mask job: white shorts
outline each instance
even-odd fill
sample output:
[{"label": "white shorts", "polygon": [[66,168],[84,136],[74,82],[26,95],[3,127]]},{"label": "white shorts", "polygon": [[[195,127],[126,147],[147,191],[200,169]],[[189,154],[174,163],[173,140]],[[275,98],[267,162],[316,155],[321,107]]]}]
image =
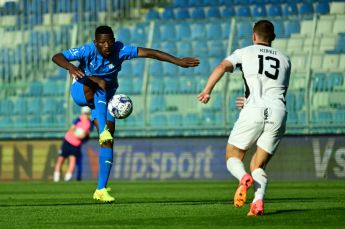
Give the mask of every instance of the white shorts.
[{"label": "white shorts", "polygon": [[270,154],[274,153],[281,139],[285,132],[287,116],[286,110],[282,109],[269,108],[257,107],[244,107],[241,111],[238,119],[235,123],[228,140],[228,143],[233,145],[242,150],[248,150],[257,140],[257,146],[263,149]]}]

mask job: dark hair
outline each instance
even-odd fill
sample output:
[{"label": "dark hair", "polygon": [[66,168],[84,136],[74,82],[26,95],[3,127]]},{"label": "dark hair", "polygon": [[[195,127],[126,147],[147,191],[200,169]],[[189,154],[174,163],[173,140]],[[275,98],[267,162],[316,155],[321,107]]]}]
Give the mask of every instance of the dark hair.
[{"label": "dark hair", "polygon": [[265,20],[260,20],[256,22],[253,28],[253,32],[255,32],[262,40],[270,42],[274,40],[276,36],[274,32],[274,26],[271,21]]},{"label": "dark hair", "polygon": [[97,37],[97,35],[104,34],[108,34],[112,36],[113,38],[114,36],[114,34],[112,28],[108,26],[103,25],[98,27],[97,27],[95,31],[95,37]]}]

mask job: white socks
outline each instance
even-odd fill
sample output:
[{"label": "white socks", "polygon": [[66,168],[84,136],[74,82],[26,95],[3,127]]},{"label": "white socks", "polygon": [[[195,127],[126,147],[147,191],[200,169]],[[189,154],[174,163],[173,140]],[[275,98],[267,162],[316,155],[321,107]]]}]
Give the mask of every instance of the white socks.
[{"label": "white socks", "polygon": [[254,192],[255,196],[253,202],[254,202],[260,199],[263,200],[265,194],[266,186],[268,181],[268,177],[264,170],[262,168],[258,168],[251,172],[254,183]]},{"label": "white socks", "polygon": [[72,178],[72,173],[67,172],[65,175],[64,180],[66,181],[70,181]]},{"label": "white socks", "polygon": [[58,182],[60,179],[60,172],[56,171],[55,171],[53,176],[53,180],[54,182]]},{"label": "white socks", "polygon": [[239,159],[235,157],[230,157],[227,161],[226,163],[228,171],[236,178],[240,181],[241,181],[241,179],[246,173],[243,162]]}]

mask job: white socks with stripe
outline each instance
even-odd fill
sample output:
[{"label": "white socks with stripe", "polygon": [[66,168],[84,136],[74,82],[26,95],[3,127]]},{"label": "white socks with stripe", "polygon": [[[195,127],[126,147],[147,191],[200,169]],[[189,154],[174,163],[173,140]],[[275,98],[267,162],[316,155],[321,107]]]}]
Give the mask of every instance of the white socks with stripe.
[{"label": "white socks with stripe", "polygon": [[228,171],[236,178],[240,181],[241,181],[241,179],[246,173],[243,162],[239,159],[235,157],[230,157],[227,161],[226,163]]},{"label": "white socks with stripe", "polygon": [[268,177],[264,170],[262,168],[258,168],[254,170],[253,170],[251,174],[254,181],[254,194],[255,196],[253,202],[254,202],[260,199],[263,200],[265,194],[266,186],[268,181]]}]

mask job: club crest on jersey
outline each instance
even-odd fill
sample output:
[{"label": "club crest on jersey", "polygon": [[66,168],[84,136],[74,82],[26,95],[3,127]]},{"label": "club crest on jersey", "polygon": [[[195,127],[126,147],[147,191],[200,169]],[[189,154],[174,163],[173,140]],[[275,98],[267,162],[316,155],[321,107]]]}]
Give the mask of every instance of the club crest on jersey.
[{"label": "club crest on jersey", "polygon": [[70,51],[73,56],[76,56],[77,52],[78,54],[78,49],[77,48],[73,48],[71,49],[70,50]]},{"label": "club crest on jersey", "polygon": [[272,112],[270,108],[265,108],[263,112],[264,120],[267,121],[269,117],[270,117]]}]

